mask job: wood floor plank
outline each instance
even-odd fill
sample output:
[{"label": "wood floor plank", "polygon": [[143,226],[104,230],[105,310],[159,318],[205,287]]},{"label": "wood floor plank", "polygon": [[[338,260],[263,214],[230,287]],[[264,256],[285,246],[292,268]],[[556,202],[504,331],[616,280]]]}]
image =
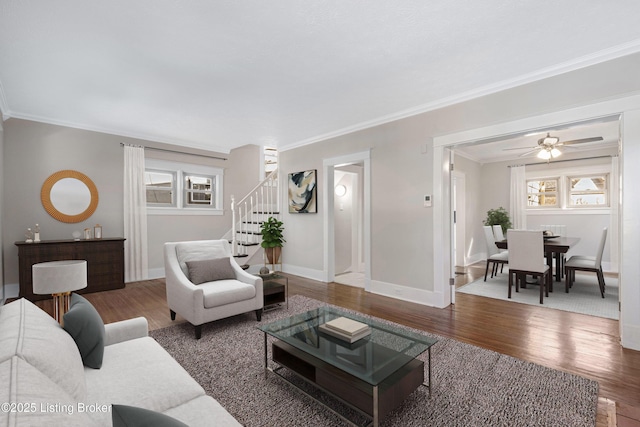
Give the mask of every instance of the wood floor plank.
[{"label": "wood floor plank", "polygon": [[[379,317],[556,369],[583,376],[599,382],[599,393],[597,427],[608,427],[611,420],[609,413],[610,403],[615,402],[626,410],[626,414],[633,414],[633,408],[640,408],[640,352],[624,349],[619,344],[618,321],[459,293],[456,297],[456,304],[443,309],[429,307],[366,292],[362,289],[334,283],[324,283],[289,275],[289,295],[301,295]],[[128,284],[124,289],[84,295],[97,309],[106,323],[143,315],[148,319],[150,329],[157,329],[185,321],[179,317],[171,322],[166,301],[164,278]],[[484,267],[473,269],[456,278],[456,285],[474,280],[484,274]],[[51,301],[47,300],[37,303],[51,313]]]}]

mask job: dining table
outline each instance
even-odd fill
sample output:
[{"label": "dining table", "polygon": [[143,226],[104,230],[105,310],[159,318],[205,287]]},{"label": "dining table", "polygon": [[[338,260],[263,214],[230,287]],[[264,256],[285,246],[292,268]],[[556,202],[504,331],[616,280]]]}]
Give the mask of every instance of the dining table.
[{"label": "dining table", "polygon": [[[544,252],[547,263],[553,272],[553,259],[556,259],[555,276],[555,281],[561,281],[563,276],[562,265],[562,255],[565,254],[580,241],[580,237],[548,236],[544,236]],[[508,249],[508,242],[507,239],[495,242],[497,247],[501,249]]]}]

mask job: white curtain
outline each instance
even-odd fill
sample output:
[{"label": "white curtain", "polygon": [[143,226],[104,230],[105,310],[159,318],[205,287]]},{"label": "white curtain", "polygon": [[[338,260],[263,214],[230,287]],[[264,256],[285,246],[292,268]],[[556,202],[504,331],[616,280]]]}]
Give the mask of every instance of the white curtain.
[{"label": "white curtain", "polygon": [[147,226],[146,197],[144,180],[145,166],[143,147],[124,145],[124,227],[125,247],[125,282],[144,280],[148,278]]},{"label": "white curtain", "polygon": [[527,225],[526,210],[527,197],[526,190],[526,185],[525,166],[512,166],[510,169],[511,178],[510,185],[510,213],[513,229],[519,229],[526,230]]}]

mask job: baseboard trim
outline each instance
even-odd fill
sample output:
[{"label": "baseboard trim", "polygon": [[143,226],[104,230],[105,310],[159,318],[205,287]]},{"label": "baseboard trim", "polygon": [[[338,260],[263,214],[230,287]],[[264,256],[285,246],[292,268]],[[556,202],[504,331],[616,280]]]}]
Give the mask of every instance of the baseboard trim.
[{"label": "baseboard trim", "polygon": [[150,269],[148,271],[148,279],[157,279],[166,277],[164,267],[160,268]]},{"label": "baseboard trim", "polygon": [[405,301],[433,307],[439,307],[441,306],[440,302],[444,300],[443,296],[439,293],[396,284],[379,281],[375,280],[371,280],[369,289],[366,289],[373,293]]},{"label": "baseboard trim", "polygon": [[282,265],[283,272],[303,277],[305,278],[322,282],[325,282],[324,275],[324,271],[320,270],[311,269],[287,264]]},{"label": "baseboard trim", "polygon": [[624,348],[640,351],[640,326],[635,325],[631,325],[625,322],[624,319],[621,319],[621,343]]},{"label": "baseboard trim", "polygon": [[13,283],[9,284],[5,284],[4,287],[4,301],[5,301],[12,298],[18,298],[20,293],[19,284],[17,283]]}]

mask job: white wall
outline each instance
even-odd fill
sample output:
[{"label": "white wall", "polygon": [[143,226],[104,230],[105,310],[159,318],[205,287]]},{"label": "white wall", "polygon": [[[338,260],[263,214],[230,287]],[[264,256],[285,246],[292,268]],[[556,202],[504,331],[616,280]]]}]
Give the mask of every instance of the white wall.
[{"label": "white wall", "polygon": [[465,253],[465,265],[469,265],[479,261],[485,258],[486,250],[485,238],[481,228],[483,219],[486,217],[486,213],[484,201],[491,188],[486,186],[483,179],[483,167],[478,163],[461,156],[455,156],[455,171],[465,175],[465,216],[464,214],[465,243],[463,249]]},{"label": "white wall", "polygon": [[352,197],[354,189],[353,182],[353,174],[340,171],[335,171],[334,187],[341,185],[345,186],[347,193],[343,196],[334,195],[334,223],[335,237],[334,241],[335,247],[335,273],[338,274],[351,271],[353,261],[352,258],[352,244],[353,246],[352,231],[354,226],[353,217],[354,207]]},{"label": "white wall", "polygon": [[[4,259],[3,252],[4,254],[4,249],[3,245],[0,245],[0,305],[4,300],[5,296],[4,281]],[[0,179],[4,182],[3,174],[4,170],[3,162],[4,150],[4,142],[3,117],[0,111]],[[3,230],[2,226],[3,220],[3,193],[4,185],[0,184],[0,241],[2,241]]]}]

